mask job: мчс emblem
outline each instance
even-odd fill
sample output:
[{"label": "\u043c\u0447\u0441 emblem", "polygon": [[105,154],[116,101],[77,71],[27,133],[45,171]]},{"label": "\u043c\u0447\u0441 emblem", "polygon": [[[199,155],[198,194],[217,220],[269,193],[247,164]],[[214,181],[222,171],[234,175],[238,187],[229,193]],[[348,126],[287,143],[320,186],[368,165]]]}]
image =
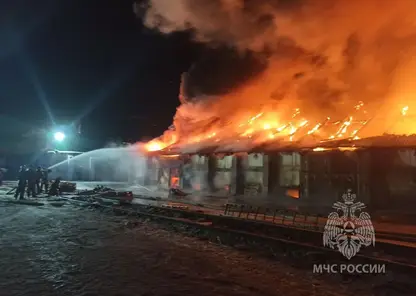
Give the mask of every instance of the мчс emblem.
[{"label": "\u043c\u0447\u0441 emblem", "polygon": [[[345,202],[336,202],[332,207],[338,211],[329,214],[324,230],[323,237],[323,242],[324,246],[328,246],[333,249],[337,248],[347,259],[350,259],[357,254],[362,246],[366,246],[375,245],[375,233],[373,225],[371,221],[370,216],[367,212],[362,211],[366,206],[361,202],[354,202],[356,195],[349,189],[342,197]],[[356,211],[361,211],[357,217],[356,215]],[[340,216],[338,212],[343,212]]]}]

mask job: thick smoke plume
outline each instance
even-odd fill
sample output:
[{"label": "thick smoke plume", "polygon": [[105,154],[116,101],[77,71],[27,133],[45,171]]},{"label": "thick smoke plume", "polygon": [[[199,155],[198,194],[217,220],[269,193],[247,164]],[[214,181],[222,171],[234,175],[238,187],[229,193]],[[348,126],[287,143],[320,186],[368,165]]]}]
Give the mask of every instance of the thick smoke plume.
[{"label": "thick smoke plume", "polygon": [[362,1],[340,0],[151,0],[143,19],[146,26],[167,34],[178,31],[190,30],[197,41],[212,45],[226,45],[242,52],[250,51],[268,58],[266,70],[226,95],[212,99],[196,100],[182,93],[182,104],[178,109],[174,122],[178,137],[200,132],[215,124],[223,124],[243,115],[273,109],[274,114],[280,118],[291,115],[294,107],[307,111],[309,118],[328,116],[341,119],[349,114],[358,101],[364,102],[375,123],[364,131],[370,135],[393,132],[402,133],[416,132],[406,127],[395,125],[402,106],[408,104],[409,110],[416,109],[416,84],[411,82],[416,73],[416,16],[416,0],[368,0]]}]

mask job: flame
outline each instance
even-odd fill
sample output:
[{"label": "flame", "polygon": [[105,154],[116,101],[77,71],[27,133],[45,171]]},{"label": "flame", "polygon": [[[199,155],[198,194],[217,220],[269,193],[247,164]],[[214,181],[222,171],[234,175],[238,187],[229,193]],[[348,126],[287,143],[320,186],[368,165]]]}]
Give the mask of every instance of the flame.
[{"label": "flame", "polygon": [[144,144],[144,149],[149,152],[161,151],[162,150],[175,143],[177,138],[175,134],[174,134],[169,137],[160,138],[156,138]]},{"label": "flame", "polygon": [[153,140],[149,142],[145,145],[146,150],[149,151],[159,151],[163,149],[168,145],[158,140]]},{"label": "flame", "polygon": [[169,185],[173,188],[178,188],[179,186],[179,177],[175,176],[172,176],[171,179],[171,185]]},{"label": "flame", "polygon": [[290,189],[286,190],[286,195],[295,199],[298,199],[300,196],[299,190],[297,189]]},{"label": "flame", "polygon": [[[186,145],[199,144],[210,145],[228,140],[236,142],[240,142],[244,139],[254,143],[259,143],[272,142],[278,140],[292,142],[301,140],[307,137],[313,137],[317,139],[316,143],[319,144],[327,141],[347,139],[352,141],[360,139],[360,134],[372,119],[364,109],[365,105],[361,100],[355,105],[351,106],[352,113],[342,120],[333,121],[329,115],[323,116],[321,120],[316,120],[315,117],[308,118],[307,114],[300,108],[294,108],[288,116],[273,110],[264,110],[255,114],[247,114],[245,119],[237,116],[237,120],[232,120],[227,124],[220,126],[213,125],[208,127],[205,131],[189,135],[190,136],[183,135],[181,136],[174,134],[170,136],[170,140],[164,141],[163,137],[152,140],[145,145],[146,151],[159,151],[177,143]],[[407,106],[399,108],[401,116],[407,116],[410,107]],[[313,151],[325,151],[326,149],[318,146]],[[339,148],[345,150],[356,148]]]},{"label": "flame", "polygon": [[[391,0],[346,1],[342,0],[322,1],[305,0],[291,5],[276,5],[276,0],[257,0],[258,5],[243,5],[246,1],[198,1],[198,5],[190,4],[197,1],[181,0],[172,1],[160,0],[150,0],[144,18],[144,25],[152,29],[158,29],[162,34],[189,30],[197,41],[216,46],[220,45],[242,52],[251,52],[262,65],[258,70],[247,75],[241,83],[227,83],[226,71],[222,72],[220,64],[217,71],[212,71],[214,77],[209,77],[208,68],[195,66],[190,73],[183,75],[179,98],[181,103],[176,112],[173,123],[174,128],[157,139],[159,145],[149,144],[150,149],[174,150],[191,152],[207,148],[227,150],[247,150],[259,144],[300,146],[320,147],[323,142],[330,141],[332,146],[339,141],[351,142],[375,136],[416,134],[416,117],[411,114],[416,104],[414,97],[416,93],[412,78],[416,68],[416,43],[415,34],[416,0],[400,0],[391,5]],[[215,83],[210,87],[199,85],[204,74],[209,81],[217,79],[229,86],[226,93],[219,93]],[[202,73],[187,81],[187,77],[192,77],[191,73]]]}]

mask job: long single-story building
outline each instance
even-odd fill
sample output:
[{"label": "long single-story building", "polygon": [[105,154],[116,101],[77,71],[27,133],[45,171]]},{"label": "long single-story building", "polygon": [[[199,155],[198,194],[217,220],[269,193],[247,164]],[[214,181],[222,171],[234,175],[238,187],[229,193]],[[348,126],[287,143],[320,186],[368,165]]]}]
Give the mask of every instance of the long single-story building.
[{"label": "long single-story building", "polygon": [[353,141],[348,140],[327,142],[318,147],[301,147],[294,145],[264,145],[245,152],[225,152],[216,147],[207,148],[203,150],[182,154],[175,153],[175,148],[148,156],[148,176],[145,181],[147,185],[155,185],[165,189],[177,187],[184,191],[199,194],[221,196],[241,196],[253,202],[260,201],[266,204],[278,206],[295,206],[327,210],[349,188],[355,192],[358,199],[374,210],[406,209],[411,211],[416,189],[416,137],[385,136]]}]

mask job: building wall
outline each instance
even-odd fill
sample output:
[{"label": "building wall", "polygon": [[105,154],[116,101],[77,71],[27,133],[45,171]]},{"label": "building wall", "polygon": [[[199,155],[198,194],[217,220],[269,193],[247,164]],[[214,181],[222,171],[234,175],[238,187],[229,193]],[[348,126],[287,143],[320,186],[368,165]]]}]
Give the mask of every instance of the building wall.
[{"label": "building wall", "polygon": [[158,185],[160,178],[163,173],[161,170],[162,166],[161,165],[160,160],[158,157],[152,156],[147,159],[147,163],[146,168],[147,166],[147,172],[145,180],[145,185],[150,186],[154,186]]},{"label": "building wall", "polygon": [[242,166],[244,178],[244,196],[262,196],[267,195],[268,191],[268,155],[263,154],[259,153],[254,153],[246,155],[242,158]]},{"label": "building wall", "polygon": [[166,189],[166,190],[170,188],[170,168],[159,167],[158,182],[158,186],[162,189]]},{"label": "building wall", "polygon": [[340,200],[347,189],[352,189],[357,196],[357,200],[363,202],[373,210],[401,210],[412,211],[410,206],[414,203],[414,192],[416,192],[416,156],[414,150],[404,149],[366,149],[368,150],[344,151],[310,152],[293,156],[297,153],[281,153],[269,155],[269,195],[268,199],[272,204],[291,207],[292,206],[325,213],[331,208],[334,202]]},{"label": "building wall", "polygon": [[302,175],[301,172],[302,158],[300,154],[296,152],[286,153],[280,153],[276,152],[268,155],[268,191],[268,199],[270,203],[279,206],[285,206],[294,207],[299,204],[301,183],[301,179]]},{"label": "building wall", "polygon": [[[184,160],[178,157],[172,157],[152,156],[147,158],[145,172],[145,176],[139,178],[138,180],[145,180],[144,185],[147,186],[155,186],[161,189],[167,190],[173,187],[176,188],[181,188],[183,180],[182,168],[184,164]],[[142,167],[140,167],[139,177],[142,170]]]},{"label": "building wall", "polygon": [[[217,155],[190,155],[192,156],[182,158],[179,165],[175,165],[178,171],[177,173],[179,177],[178,187],[187,192],[191,192],[197,194],[210,194],[215,193],[215,195],[226,196],[230,194],[233,181],[233,169],[235,165],[235,156]],[[171,160],[164,165],[160,163],[162,162],[155,160],[149,168],[149,175],[148,179],[155,180],[155,171],[157,171],[158,177],[156,182],[161,189],[169,188],[172,182],[172,173],[174,168],[174,164]]]},{"label": "building wall", "polygon": [[371,152],[370,183],[370,190],[372,203],[376,209],[390,210],[397,209],[408,211],[412,211],[412,206],[415,202],[416,178],[416,159],[414,149],[378,149]]},{"label": "building wall", "polygon": [[304,175],[305,185],[303,189],[304,196],[314,204],[325,207],[326,206],[331,207],[334,202],[341,199],[342,195],[350,188],[356,194],[358,199],[363,202],[368,202],[368,196],[366,192],[366,175],[365,170],[368,165],[366,159],[366,154],[359,151],[332,151],[323,153],[321,152],[307,154]]},{"label": "building wall", "polygon": [[211,190],[217,195],[228,195],[232,193],[233,184],[235,183],[234,177],[235,177],[234,169],[236,164],[235,155],[214,155],[209,158],[210,162],[208,166],[208,174],[207,172],[208,179],[208,183]]},{"label": "building wall", "polygon": [[204,194],[214,194],[218,196],[238,196],[242,198],[241,202],[271,207],[293,207],[313,212],[328,213],[335,201],[339,201],[347,189],[352,189],[357,195],[358,200],[365,203],[369,208],[380,210],[399,209],[409,210],[409,206],[414,200],[414,193],[416,189],[416,156],[414,150],[382,149],[367,150],[311,152],[269,153],[200,156],[196,155],[189,157],[188,161],[179,161],[181,165],[171,163],[162,165],[156,159],[148,160],[149,166],[147,177],[149,182],[158,183],[161,188],[170,188],[172,181],[172,169],[176,169],[181,181],[177,184],[186,191]]},{"label": "building wall", "polygon": [[413,200],[414,193],[416,192],[416,159],[415,150],[409,150],[400,150],[395,154],[392,165],[393,165],[393,168],[389,169],[387,178],[390,185],[389,188],[393,200],[397,200],[406,204],[407,198],[409,202]]},{"label": "building wall", "polygon": [[207,170],[208,164],[208,156],[200,155],[191,155],[183,164],[181,170],[181,186],[184,190],[188,190],[192,191],[199,192],[207,191],[208,189],[207,175],[208,169]]},{"label": "building wall", "polygon": [[269,194],[267,198],[268,204],[273,204],[277,206],[304,208],[311,211],[326,212],[332,207],[334,202],[340,200],[347,189],[352,189],[357,196],[357,200],[363,202],[370,208],[376,210],[393,210],[393,209],[410,211],[409,205],[414,204],[414,192],[416,192],[416,156],[414,150],[382,149],[368,149],[367,150],[345,151],[310,152],[301,154],[296,152],[290,153],[276,153],[268,155],[269,171],[268,177],[269,185]]},{"label": "building wall", "polygon": [[256,154],[219,155],[210,157],[210,164],[207,168],[208,184],[210,184],[217,196],[218,195],[235,195],[253,197],[267,195],[268,189],[268,156],[264,154],[258,153]]},{"label": "building wall", "polygon": [[[268,159],[267,155],[259,154],[243,155],[193,155],[183,161],[180,167],[180,187],[187,192],[214,194],[217,196],[227,196],[237,194],[254,196],[267,194],[268,190],[267,186],[268,182],[267,175],[267,163]],[[155,171],[158,171],[158,181],[159,187],[164,188],[168,187],[169,173],[168,166],[164,169],[159,162],[153,160],[152,164],[149,168],[149,180],[155,180]]]},{"label": "building wall", "polygon": [[302,153],[298,152],[276,153],[268,155],[268,160],[269,175],[268,173],[269,189],[268,202],[277,206],[296,208],[304,208],[309,211],[325,212],[350,188],[358,195],[361,201],[368,202],[367,175],[364,170],[368,167],[368,158],[365,154],[358,152],[325,151],[327,152],[314,152]]}]

